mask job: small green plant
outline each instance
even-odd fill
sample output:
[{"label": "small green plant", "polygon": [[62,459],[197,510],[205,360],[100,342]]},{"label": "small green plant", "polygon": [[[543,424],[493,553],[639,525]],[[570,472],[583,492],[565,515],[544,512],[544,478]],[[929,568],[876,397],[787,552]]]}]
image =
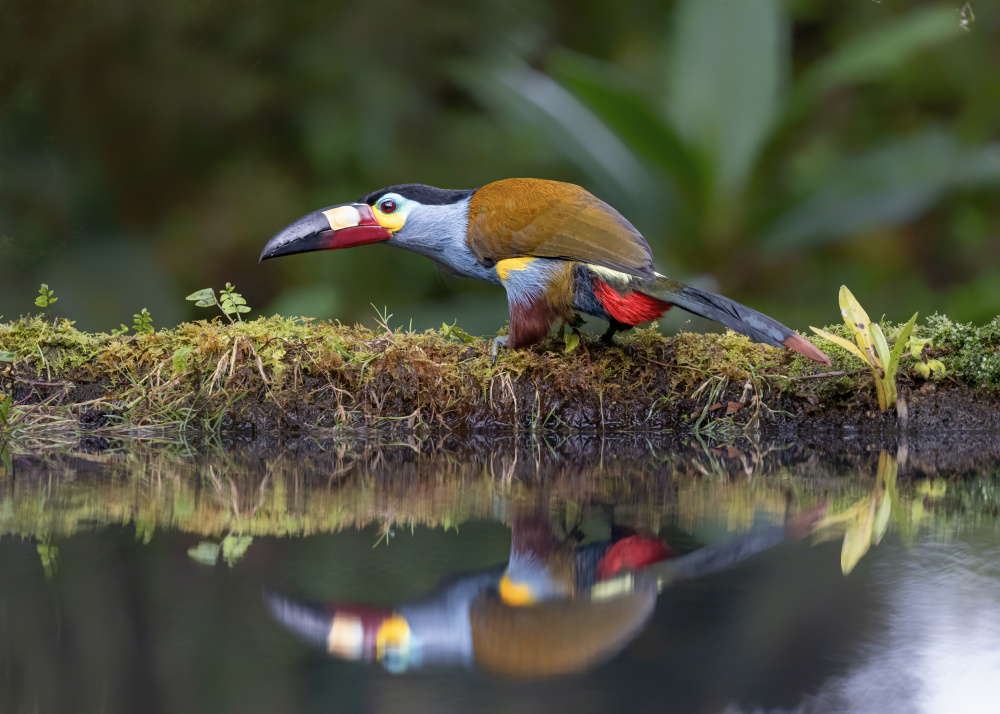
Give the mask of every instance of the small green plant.
[{"label": "small green plant", "polygon": [[134,319],[133,330],[138,334],[153,334],[155,330],[154,330],[151,317],[146,308],[143,308],[141,312],[133,315]]},{"label": "small green plant", "polygon": [[476,339],[461,328],[457,327],[457,319],[456,322],[451,325],[443,322],[440,332],[444,339],[454,339],[466,344],[473,343]]},{"label": "small green plant", "polygon": [[46,310],[46,318],[51,321],[50,306],[60,299],[54,296],[54,291],[50,290],[47,284],[41,283],[39,291],[39,295],[35,300],[35,305],[42,307]]},{"label": "small green plant", "polygon": [[46,579],[51,581],[57,570],[59,553],[59,547],[52,544],[52,537],[51,533],[38,542],[37,547],[37,552],[40,558],[45,574]]},{"label": "small green plant", "polygon": [[188,556],[197,562],[213,567],[221,556],[231,569],[245,554],[253,540],[253,536],[242,536],[231,534],[225,537],[220,544],[210,541],[203,541],[188,550]]},{"label": "small green plant", "polygon": [[197,306],[204,307],[218,306],[226,318],[232,323],[234,314],[238,321],[242,322],[241,314],[251,311],[241,293],[235,292],[235,286],[228,282],[220,292],[220,298],[216,297],[215,291],[211,288],[202,289],[186,297],[186,300],[195,301]]},{"label": "small green plant", "polygon": [[392,334],[392,330],[389,326],[389,320],[394,314],[388,313],[387,306],[383,306],[382,310],[379,310],[372,302],[371,304],[376,313],[376,323],[385,330],[386,335]]},{"label": "small green plant", "polygon": [[914,367],[915,371],[925,379],[928,379],[946,376],[947,372],[945,365],[940,360],[934,359],[929,359],[922,353],[926,347],[931,346],[932,338],[917,338],[911,337],[909,341],[909,348],[912,356],[921,360]]},{"label": "small green plant", "polygon": [[565,337],[565,347],[564,352],[569,353],[575,350],[580,345],[580,334],[573,332]]},{"label": "small green plant", "polygon": [[885,411],[889,405],[896,403],[897,393],[895,378],[900,358],[917,318],[917,312],[913,315],[900,332],[895,344],[891,350],[879,325],[871,322],[867,314],[846,286],[841,286],[839,297],[842,317],[855,337],[856,345],[845,339],[814,327],[810,328],[817,334],[845,349],[859,358],[871,369],[874,375],[880,409]]}]

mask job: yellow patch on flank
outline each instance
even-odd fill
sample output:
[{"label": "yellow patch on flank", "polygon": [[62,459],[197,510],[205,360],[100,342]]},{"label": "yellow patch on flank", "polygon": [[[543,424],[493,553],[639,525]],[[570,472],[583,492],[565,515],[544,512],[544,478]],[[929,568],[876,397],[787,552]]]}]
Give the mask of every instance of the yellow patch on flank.
[{"label": "yellow patch on flank", "polygon": [[516,272],[526,269],[528,265],[538,259],[531,257],[521,257],[498,261],[496,265],[496,270],[501,280],[507,280],[509,272],[513,271]]}]

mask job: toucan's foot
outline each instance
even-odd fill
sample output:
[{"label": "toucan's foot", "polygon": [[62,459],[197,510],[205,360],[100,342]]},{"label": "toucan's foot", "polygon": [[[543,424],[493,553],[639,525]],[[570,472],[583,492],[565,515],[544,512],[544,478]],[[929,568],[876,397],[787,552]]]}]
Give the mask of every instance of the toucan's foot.
[{"label": "toucan's foot", "polygon": [[614,338],[616,333],[625,330],[630,329],[631,325],[628,325],[612,318],[609,321],[608,327],[606,331],[602,336],[602,341],[605,345],[612,346],[616,344]]},{"label": "toucan's foot", "polygon": [[622,345],[615,337],[616,333],[629,329],[631,326],[616,321],[609,324],[609,327],[602,337],[602,342],[609,347],[617,347],[631,358],[635,358],[637,353],[634,347],[630,345]]},{"label": "toucan's foot", "polygon": [[579,344],[585,356],[588,366],[592,365],[591,360],[590,353],[583,336],[577,327],[573,326],[572,329],[573,333],[576,334],[579,340]]},{"label": "toucan's foot", "polygon": [[498,336],[492,340],[492,349],[491,347],[492,359],[491,366],[495,366],[498,357],[499,349],[502,347],[506,347],[507,343],[507,337]]}]

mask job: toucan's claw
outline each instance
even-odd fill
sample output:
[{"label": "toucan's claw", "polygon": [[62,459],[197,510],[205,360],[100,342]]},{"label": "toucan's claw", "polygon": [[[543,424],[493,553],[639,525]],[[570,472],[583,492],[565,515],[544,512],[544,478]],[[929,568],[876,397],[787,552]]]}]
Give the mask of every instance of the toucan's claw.
[{"label": "toucan's claw", "polygon": [[492,357],[491,367],[495,365],[498,357],[499,349],[502,347],[506,347],[507,343],[507,337],[498,336],[492,340],[492,345],[491,349]]}]

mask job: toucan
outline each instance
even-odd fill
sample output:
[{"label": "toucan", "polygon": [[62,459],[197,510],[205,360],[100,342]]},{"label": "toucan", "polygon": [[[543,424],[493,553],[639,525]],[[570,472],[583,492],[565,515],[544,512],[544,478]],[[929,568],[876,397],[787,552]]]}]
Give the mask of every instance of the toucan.
[{"label": "toucan", "polygon": [[266,592],[265,599],[272,616],[308,641],[325,648],[331,655],[344,659],[378,662],[393,672],[431,665],[461,665],[513,676],[535,678],[582,670],[608,659],[625,647],[643,628],[652,615],[657,597],[657,577],[643,577],[646,568],[674,557],[672,549],[658,537],[611,525],[611,537],[581,544],[557,536],[544,516],[514,511],[511,521],[511,556],[508,564],[450,576],[432,591],[410,601],[391,606],[351,603],[315,603]]},{"label": "toucan", "polygon": [[510,315],[509,335],[493,340],[494,360],[499,346],[517,349],[542,341],[556,319],[575,326],[580,312],[609,321],[604,340],[610,342],[616,332],[659,318],[673,306],[716,321],[761,343],[787,347],[827,366],[830,358],[807,340],[774,319],[731,300],[666,277],[655,271],[651,249],[642,235],[619,212],[578,185],[525,177],[492,182],[477,189],[463,190],[441,189],[421,184],[396,185],[367,194],[357,202],[340,204],[312,212],[287,226],[271,238],[260,255],[260,260],[309,251],[338,249],[383,242],[422,254],[451,272],[503,287],[507,292]]},{"label": "toucan", "polygon": [[508,563],[447,577],[437,588],[412,600],[391,606],[340,602],[311,602],[265,590],[265,601],[272,616],[303,639],[342,659],[378,662],[393,672],[434,665],[460,665],[522,678],[537,678],[584,670],[614,656],[640,633],[653,615],[658,593],[667,586],[722,570],[777,545],[809,536],[827,509],[825,504],[788,518],[784,525],[767,527],[677,556],[668,544],[655,535],[609,524],[610,537],[585,541],[588,534],[575,530],[558,537],[539,508],[533,513],[514,508],[511,517],[511,549]]}]

